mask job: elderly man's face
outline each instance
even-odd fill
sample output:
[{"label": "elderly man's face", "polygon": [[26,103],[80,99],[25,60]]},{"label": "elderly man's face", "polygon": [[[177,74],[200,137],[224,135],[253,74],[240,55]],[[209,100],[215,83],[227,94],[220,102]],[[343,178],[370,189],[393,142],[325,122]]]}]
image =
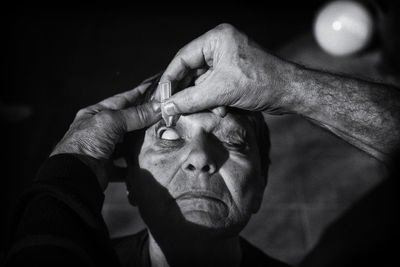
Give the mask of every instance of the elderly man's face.
[{"label": "elderly man's face", "polygon": [[[131,178],[132,189],[137,203],[142,212],[151,217],[152,211],[162,206],[159,211],[165,214],[157,219],[164,218],[168,223],[169,209],[173,206],[178,207],[182,217],[189,222],[203,227],[237,233],[243,228],[252,214],[258,210],[262,197],[265,185],[261,172],[259,154],[255,132],[250,123],[245,117],[230,113],[224,119],[209,112],[205,112],[180,117],[174,129],[165,128],[163,120],[146,130],[143,144],[140,150],[138,163],[141,170],[149,174],[148,176],[140,175]],[[156,182],[167,191],[171,198],[154,201],[161,194],[156,194],[145,188],[150,182],[152,176]]]}]

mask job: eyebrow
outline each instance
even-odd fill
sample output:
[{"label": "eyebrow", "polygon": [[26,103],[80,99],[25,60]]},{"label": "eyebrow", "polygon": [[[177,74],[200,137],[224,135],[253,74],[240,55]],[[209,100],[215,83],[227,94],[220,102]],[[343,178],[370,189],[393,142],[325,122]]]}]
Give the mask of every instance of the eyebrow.
[{"label": "eyebrow", "polygon": [[[215,134],[221,138],[240,138],[246,141],[249,133],[247,129],[237,120],[233,119],[224,118],[224,120],[230,120],[224,122],[222,120],[215,124],[211,132]],[[176,128],[179,132],[183,133],[189,130],[191,127],[185,124],[178,121],[174,128]],[[164,121],[161,120],[155,124],[154,133],[156,134],[159,128],[166,126]]]},{"label": "eyebrow", "polygon": [[231,124],[229,127],[223,127],[227,124],[220,123],[214,128],[213,132],[222,137],[239,137],[246,141],[248,133],[248,132],[243,126],[238,123],[238,126],[233,128]]}]

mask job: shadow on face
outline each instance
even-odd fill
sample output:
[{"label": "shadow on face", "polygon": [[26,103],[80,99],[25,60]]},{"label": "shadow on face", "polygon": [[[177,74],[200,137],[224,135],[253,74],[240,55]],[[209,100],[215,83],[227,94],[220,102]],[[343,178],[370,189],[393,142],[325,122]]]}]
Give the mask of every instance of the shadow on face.
[{"label": "shadow on face", "polygon": [[259,151],[257,145],[254,128],[245,117],[234,113],[229,113],[224,119],[209,112],[203,112],[180,117],[173,129],[168,129],[161,121],[146,130],[140,137],[135,136],[136,154],[131,157],[129,181],[134,204],[138,206],[144,221],[154,235],[172,235],[176,241],[177,236],[182,236],[194,238],[212,238],[224,236],[228,237],[237,235],[244,228],[252,213],[257,211],[260,205],[265,185],[261,172]]}]

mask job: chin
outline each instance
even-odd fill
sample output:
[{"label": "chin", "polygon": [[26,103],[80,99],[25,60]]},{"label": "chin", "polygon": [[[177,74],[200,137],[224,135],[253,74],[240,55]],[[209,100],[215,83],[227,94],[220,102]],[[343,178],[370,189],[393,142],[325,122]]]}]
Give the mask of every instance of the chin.
[{"label": "chin", "polygon": [[221,228],[224,224],[229,215],[229,210],[227,205],[223,202],[219,200],[207,198],[200,197],[198,198],[192,198],[178,199],[177,203],[183,216],[184,216],[186,220],[194,224],[205,227],[212,228]]},{"label": "chin", "polygon": [[200,211],[194,210],[196,211],[187,211],[183,213],[184,218],[190,223],[192,227],[196,227],[198,229],[192,229],[198,234],[202,235],[202,237],[207,239],[212,238],[229,238],[234,237],[239,235],[239,234],[246,224],[246,222],[238,221],[233,222],[228,217],[222,217],[218,214],[208,213],[209,212]]},{"label": "chin", "polygon": [[238,234],[244,227],[247,221],[242,220],[237,216],[233,216],[227,205],[221,201],[205,198],[192,198],[188,199],[178,200],[177,203],[184,218],[189,223],[194,227],[198,227],[198,230],[206,235],[210,234],[216,236],[233,236]]},{"label": "chin", "polygon": [[192,211],[187,211],[183,212],[183,215],[186,220],[187,221],[201,227],[203,227],[211,229],[220,229],[224,227],[225,225],[225,218],[222,218],[220,214],[215,214],[197,210],[190,210]]}]

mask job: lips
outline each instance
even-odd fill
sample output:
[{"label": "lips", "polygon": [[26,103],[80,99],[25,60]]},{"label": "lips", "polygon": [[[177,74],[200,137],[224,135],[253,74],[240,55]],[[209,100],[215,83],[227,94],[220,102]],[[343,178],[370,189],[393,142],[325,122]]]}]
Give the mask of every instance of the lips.
[{"label": "lips", "polygon": [[224,202],[220,196],[213,192],[207,191],[188,191],[178,195],[175,199],[182,213],[185,214],[185,218],[192,222],[197,223],[203,224],[205,221],[210,220],[215,223],[227,217],[229,213],[228,205]]},{"label": "lips", "polygon": [[224,202],[216,193],[208,191],[188,191],[178,195],[175,199],[178,200],[194,199],[198,198],[207,199],[213,201]]}]

